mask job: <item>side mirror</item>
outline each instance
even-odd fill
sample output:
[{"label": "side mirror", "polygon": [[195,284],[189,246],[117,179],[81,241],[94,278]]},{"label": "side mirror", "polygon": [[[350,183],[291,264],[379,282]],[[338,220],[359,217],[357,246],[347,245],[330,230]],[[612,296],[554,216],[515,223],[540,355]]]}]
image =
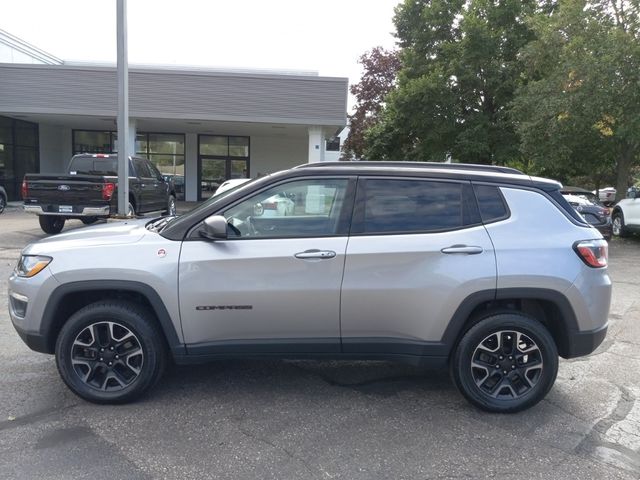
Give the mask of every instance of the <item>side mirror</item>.
[{"label": "side mirror", "polygon": [[201,237],[214,241],[228,238],[227,229],[227,222],[224,216],[219,215],[211,216],[204,220],[203,229],[199,233]]}]

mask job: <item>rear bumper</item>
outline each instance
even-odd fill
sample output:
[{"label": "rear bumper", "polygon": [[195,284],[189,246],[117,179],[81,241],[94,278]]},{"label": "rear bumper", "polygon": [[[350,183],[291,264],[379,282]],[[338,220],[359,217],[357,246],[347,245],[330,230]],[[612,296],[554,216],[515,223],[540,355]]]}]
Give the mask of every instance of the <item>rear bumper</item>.
[{"label": "rear bumper", "polygon": [[47,206],[46,210],[39,205],[24,205],[25,212],[32,213],[38,215],[52,215],[68,217],[102,216],[110,216],[110,205],[99,207],[74,207],[72,212],[62,212],[56,211],[58,206]]},{"label": "rear bumper", "polygon": [[608,327],[608,323],[603,326],[594,330],[577,332],[575,331],[571,332],[569,336],[565,358],[573,358],[587,355],[593,352],[603,341],[606,335]]}]

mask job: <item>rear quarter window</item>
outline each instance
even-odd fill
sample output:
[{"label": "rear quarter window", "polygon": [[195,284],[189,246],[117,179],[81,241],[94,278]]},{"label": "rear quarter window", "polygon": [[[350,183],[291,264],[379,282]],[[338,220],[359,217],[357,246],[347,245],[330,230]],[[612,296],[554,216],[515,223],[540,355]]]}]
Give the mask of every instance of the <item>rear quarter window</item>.
[{"label": "rear quarter window", "polygon": [[509,217],[509,211],[505,201],[498,187],[497,186],[483,185],[474,185],[475,193],[483,223],[489,223],[505,219]]}]

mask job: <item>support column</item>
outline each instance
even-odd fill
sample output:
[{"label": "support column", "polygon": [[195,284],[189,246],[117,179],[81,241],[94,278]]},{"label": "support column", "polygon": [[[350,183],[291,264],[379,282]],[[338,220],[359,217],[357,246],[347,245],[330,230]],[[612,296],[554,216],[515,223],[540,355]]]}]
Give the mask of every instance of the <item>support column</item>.
[{"label": "support column", "polygon": [[187,133],[185,136],[185,201],[197,201],[198,197],[198,147],[197,134],[191,133]]},{"label": "support column", "polygon": [[309,137],[308,154],[308,163],[324,162],[325,158],[324,159],[325,148],[325,142],[324,133],[322,127],[315,126],[313,127],[309,127],[308,132]]}]

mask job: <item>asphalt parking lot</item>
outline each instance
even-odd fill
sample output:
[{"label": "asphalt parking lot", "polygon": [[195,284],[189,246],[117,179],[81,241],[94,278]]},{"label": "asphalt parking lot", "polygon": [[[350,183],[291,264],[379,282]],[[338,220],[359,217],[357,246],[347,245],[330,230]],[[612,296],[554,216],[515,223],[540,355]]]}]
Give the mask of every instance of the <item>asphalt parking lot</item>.
[{"label": "asphalt parking lot", "polygon": [[[97,406],[80,400],[67,389],[58,376],[53,357],[29,351],[12,328],[7,311],[7,279],[23,246],[44,236],[35,217],[10,207],[0,218],[0,479],[112,479],[459,479],[480,478],[521,479],[640,479],[640,237],[613,241],[610,246],[610,272],[614,285],[609,334],[601,347],[589,357],[561,362],[558,380],[546,399],[530,410],[514,415],[485,414],[466,402],[443,371],[434,372],[383,362],[226,361],[198,367],[173,367],[154,390],[142,400],[125,406]],[[83,227],[79,221],[70,221],[64,230]]]}]

